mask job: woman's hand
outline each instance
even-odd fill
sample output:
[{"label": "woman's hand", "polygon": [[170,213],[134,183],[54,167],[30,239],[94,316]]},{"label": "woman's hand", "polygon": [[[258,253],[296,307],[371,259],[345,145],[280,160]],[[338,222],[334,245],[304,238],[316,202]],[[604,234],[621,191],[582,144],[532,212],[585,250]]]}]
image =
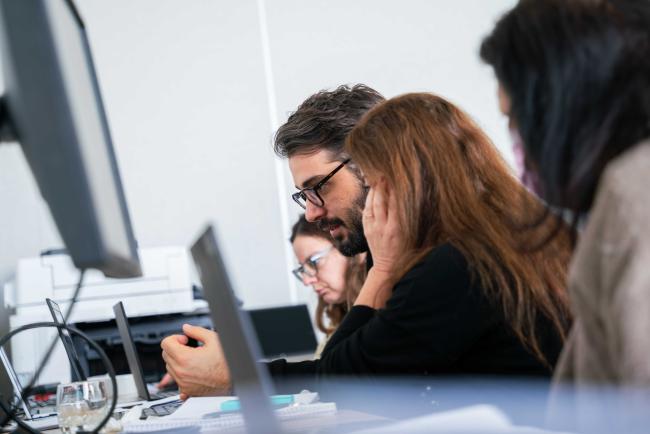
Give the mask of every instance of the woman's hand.
[{"label": "woman's hand", "polygon": [[381,178],[378,182],[369,189],[362,217],[365,236],[367,240],[373,261],[373,270],[379,273],[390,275],[394,273],[394,266],[402,252],[402,233],[399,227],[396,198],[394,192],[388,186],[385,179]]},{"label": "woman's hand", "polygon": [[391,294],[392,288],[396,282],[394,266],[403,252],[403,241],[398,221],[396,196],[382,177],[378,182],[369,189],[363,213],[363,225],[365,234],[373,260],[373,266],[370,270],[357,299],[354,305],[365,305],[377,309],[383,307]]}]

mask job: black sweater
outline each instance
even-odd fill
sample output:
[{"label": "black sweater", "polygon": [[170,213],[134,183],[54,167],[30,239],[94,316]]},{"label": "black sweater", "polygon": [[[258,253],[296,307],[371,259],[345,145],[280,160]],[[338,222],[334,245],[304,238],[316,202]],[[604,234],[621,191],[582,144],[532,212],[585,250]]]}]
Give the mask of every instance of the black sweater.
[{"label": "black sweater", "polygon": [[[551,376],[551,370],[532,355],[519,341],[505,322],[503,313],[498,304],[488,300],[477,278],[473,280],[464,256],[450,244],[444,244],[434,249],[398,282],[384,309],[377,310],[364,306],[353,306],[325,348],[319,360],[291,363],[283,359],[270,362],[268,368],[273,377],[278,380],[293,376],[314,377],[319,380],[329,376],[348,375],[363,377],[385,375],[406,375],[421,376],[434,375]],[[549,363],[554,366],[563,344],[547,319],[542,318],[536,326],[541,337],[541,348]]]}]

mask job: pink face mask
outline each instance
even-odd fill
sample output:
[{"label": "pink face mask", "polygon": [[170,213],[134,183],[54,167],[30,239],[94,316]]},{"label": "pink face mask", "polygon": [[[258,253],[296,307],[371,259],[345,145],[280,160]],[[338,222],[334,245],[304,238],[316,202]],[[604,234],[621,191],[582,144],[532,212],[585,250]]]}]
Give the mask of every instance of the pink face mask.
[{"label": "pink face mask", "polygon": [[540,197],[540,186],[539,179],[536,173],[528,168],[527,168],[524,148],[522,139],[516,127],[511,125],[509,129],[511,138],[517,173],[518,176],[523,185],[530,191]]}]

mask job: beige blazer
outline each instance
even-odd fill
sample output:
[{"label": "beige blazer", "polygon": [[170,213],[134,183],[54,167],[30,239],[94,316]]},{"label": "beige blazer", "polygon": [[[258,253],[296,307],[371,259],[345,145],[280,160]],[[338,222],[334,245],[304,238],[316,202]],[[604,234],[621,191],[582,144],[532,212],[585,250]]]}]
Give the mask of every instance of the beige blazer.
[{"label": "beige blazer", "polygon": [[601,179],[594,204],[572,260],[569,273],[569,291],[575,315],[575,322],[559,361],[553,383],[566,382],[577,388],[588,384],[650,385],[650,139],[622,154],[608,165]]}]

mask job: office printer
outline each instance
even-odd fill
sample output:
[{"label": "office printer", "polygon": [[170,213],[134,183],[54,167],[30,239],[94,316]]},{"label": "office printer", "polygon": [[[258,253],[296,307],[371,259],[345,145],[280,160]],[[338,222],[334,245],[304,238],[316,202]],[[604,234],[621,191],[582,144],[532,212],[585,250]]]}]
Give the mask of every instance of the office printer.
[{"label": "office printer", "polygon": [[[162,334],[169,328],[169,333],[178,332],[178,323],[187,320],[184,316],[206,306],[204,301],[194,300],[189,257],[185,247],[161,247],[139,249],[143,272],[143,277],[117,280],[104,277],[99,271],[87,270],[78,301],[68,322],[74,325],[99,323],[104,324],[113,320],[112,306],[119,301],[123,301],[130,318],[147,318],[152,322],[145,326]],[[52,321],[44,299],[53,298],[66,312],[80,274],[66,254],[54,252],[31,258],[23,259],[18,262],[15,279],[4,286],[5,308],[10,311],[10,326],[12,330],[22,325],[39,321]],[[38,329],[17,335],[11,342],[11,355],[12,363],[19,377],[28,377],[34,372],[47,347],[56,333],[55,329]],[[62,346],[58,345],[41,377],[40,384],[70,381],[70,367]],[[116,344],[117,330],[103,334],[105,345]],[[159,357],[159,342],[156,346]]]},{"label": "office printer", "polygon": [[[165,365],[161,357],[160,340],[167,335],[179,333],[184,322],[212,329],[212,324],[205,300],[195,298],[201,291],[192,285],[192,275],[188,253],[184,247],[166,247],[162,248],[141,249],[139,253],[143,269],[143,277],[117,280],[105,278],[101,273],[90,270],[86,272],[84,284],[69,323],[87,334],[102,347],[112,361],[117,374],[129,372],[118,331],[115,324],[112,306],[120,300],[124,303],[147,382],[156,382],[165,372]],[[15,280],[5,285],[5,305],[14,312],[10,317],[11,330],[27,323],[52,320],[44,299],[53,298],[66,312],[80,274],[73,266],[68,256],[60,252],[19,261]],[[316,347],[316,340],[307,305],[294,305],[248,310],[265,358],[294,356],[295,360],[311,358]],[[11,342],[11,360],[18,376],[24,381],[33,373],[45,350],[56,334],[55,329],[40,329],[17,335]],[[58,344],[38,383],[54,383],[70,381],[70,366],[62,346]],[[72,337],[84,371],[91,376],[105,372],[98,355],[84,340]]]}]

